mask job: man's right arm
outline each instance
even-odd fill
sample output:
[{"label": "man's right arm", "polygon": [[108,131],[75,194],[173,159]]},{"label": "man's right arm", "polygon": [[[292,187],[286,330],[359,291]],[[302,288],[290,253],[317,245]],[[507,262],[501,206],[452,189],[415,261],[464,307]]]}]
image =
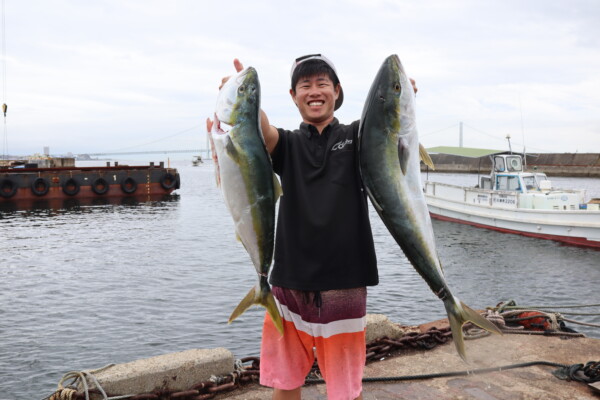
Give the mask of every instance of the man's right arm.
[{"label": "man's right arm", "polygon": [[266,147],[269,153],[272,154],[277,145],[279,138],[279,132],[274,126],[270,125],[268,118],[265,112],[261,108],[260,113],[260,120],[262,133],[265,141]]}]

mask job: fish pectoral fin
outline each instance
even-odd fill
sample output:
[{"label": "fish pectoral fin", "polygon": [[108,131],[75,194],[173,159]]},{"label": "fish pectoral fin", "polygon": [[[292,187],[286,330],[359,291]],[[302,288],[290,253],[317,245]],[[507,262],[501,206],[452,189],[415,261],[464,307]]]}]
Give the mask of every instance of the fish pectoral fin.
[{"label": "fish pectoral fin", "polygon": [[240,162],[241,157],[239,152],[235,144],[229,136],[227,136],[226,141],[225,150],[229,157],[237,164],[241,163]]},{"label": "fish pectoral fin", "polygon": [[280,183],[275,173],[273,173],[274,192],[275,198],[275,202],[283,195],[283,191]]},{"label": "fish pectoral fin", "polygon": [[424,146],[420,143],[419,144],[419,148],[420,158],[426,165],[434,170],[435,170],[435,167],[433,162],[430,156]]},{"label": "fish pectoral fin", "polygon": [[409,157],[410,154],[408,144],[406,140],[407,139],[401,138],[398,143],[398,156],[400,165],[403,175],[406,175]]}]

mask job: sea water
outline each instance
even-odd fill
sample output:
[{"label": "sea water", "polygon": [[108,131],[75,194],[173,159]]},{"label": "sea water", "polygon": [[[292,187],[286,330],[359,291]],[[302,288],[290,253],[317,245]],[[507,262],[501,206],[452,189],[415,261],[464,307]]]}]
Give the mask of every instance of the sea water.
[{"label": "sea water", "polygon": [[[67,371],[98,368],[110,363],[121,363],[187,349],[225,347],[239,357],[258,355],[264,310],[255,306],[231,324],[227,324],[229,314],[256,281],[256,275],[246,252],[235,238],[232,222],[215,183],[212,162],[193,167],[189,161],[170,164],[181,173],[182,188],[165,201],[14,211],[0,211],[0,399],[41,399],[54,391],[60,378]],[[522,305],[565,305],[599,303],[600,251],[565,246],[555,242],[496,232],[448,222],[433,221],[438,249],[448,283],[454,294],[472,307],[481,309],[511,299]],[[444,307],[410,265],[377,216],[370,210],[381,284],[368,290],[368,312],[385,314],[394,322],[406,325],[420,324],[445,317]],[[553,178],[554,186],[587,188],[589,197],[600,197],[600,179]],[[429,179],[461,185],[475,185],[477,175],[429,174]],[[572,328],[594,337],[600,337],[600,329],[568,324]],[[571,316],[576,320],[600,325],[599,316]]]}]

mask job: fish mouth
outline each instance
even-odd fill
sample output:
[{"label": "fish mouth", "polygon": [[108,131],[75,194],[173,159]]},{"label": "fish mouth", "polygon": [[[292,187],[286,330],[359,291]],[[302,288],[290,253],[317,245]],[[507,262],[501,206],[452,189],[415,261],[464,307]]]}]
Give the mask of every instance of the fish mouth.
[{"label": "fish mouth", "polygon": [[213,127],[213,133],[218,135],[222,135],[226,134],[230,131],[231,127],[231,126],[221,121],[218,117],[216,113],[214,114]]},{"label": "fish mouth", "polygon": [[235,76],[235,81],[238,86],[242,84],[246,76],[252,68],[253,67],[249,67],[240,72]]},{"label": "fish mouth", "polygon": [[[245,69],[237,74],[236,77],[235,81],[237,85],[238,86],[242,85],[246,79],[248,75],[250,75],[256,79],[257,73],[254,67],[250,66]],[[256,90],[256,85],[251,85],[250,84],[249,89]]]}]

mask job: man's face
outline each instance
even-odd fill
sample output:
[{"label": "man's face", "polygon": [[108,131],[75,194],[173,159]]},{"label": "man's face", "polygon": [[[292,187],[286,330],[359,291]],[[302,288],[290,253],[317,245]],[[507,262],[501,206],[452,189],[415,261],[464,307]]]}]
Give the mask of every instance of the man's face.
[{"label": "man's face", "polygon": [[335,102],[339,95],[339,84],[336,88],[328,75],[324,74],[300,79],[296,85],[295,90],[290,90],[291,95],[299,110],[304,122],[309,123],[314,125],[325,122],[333,117]]}]

